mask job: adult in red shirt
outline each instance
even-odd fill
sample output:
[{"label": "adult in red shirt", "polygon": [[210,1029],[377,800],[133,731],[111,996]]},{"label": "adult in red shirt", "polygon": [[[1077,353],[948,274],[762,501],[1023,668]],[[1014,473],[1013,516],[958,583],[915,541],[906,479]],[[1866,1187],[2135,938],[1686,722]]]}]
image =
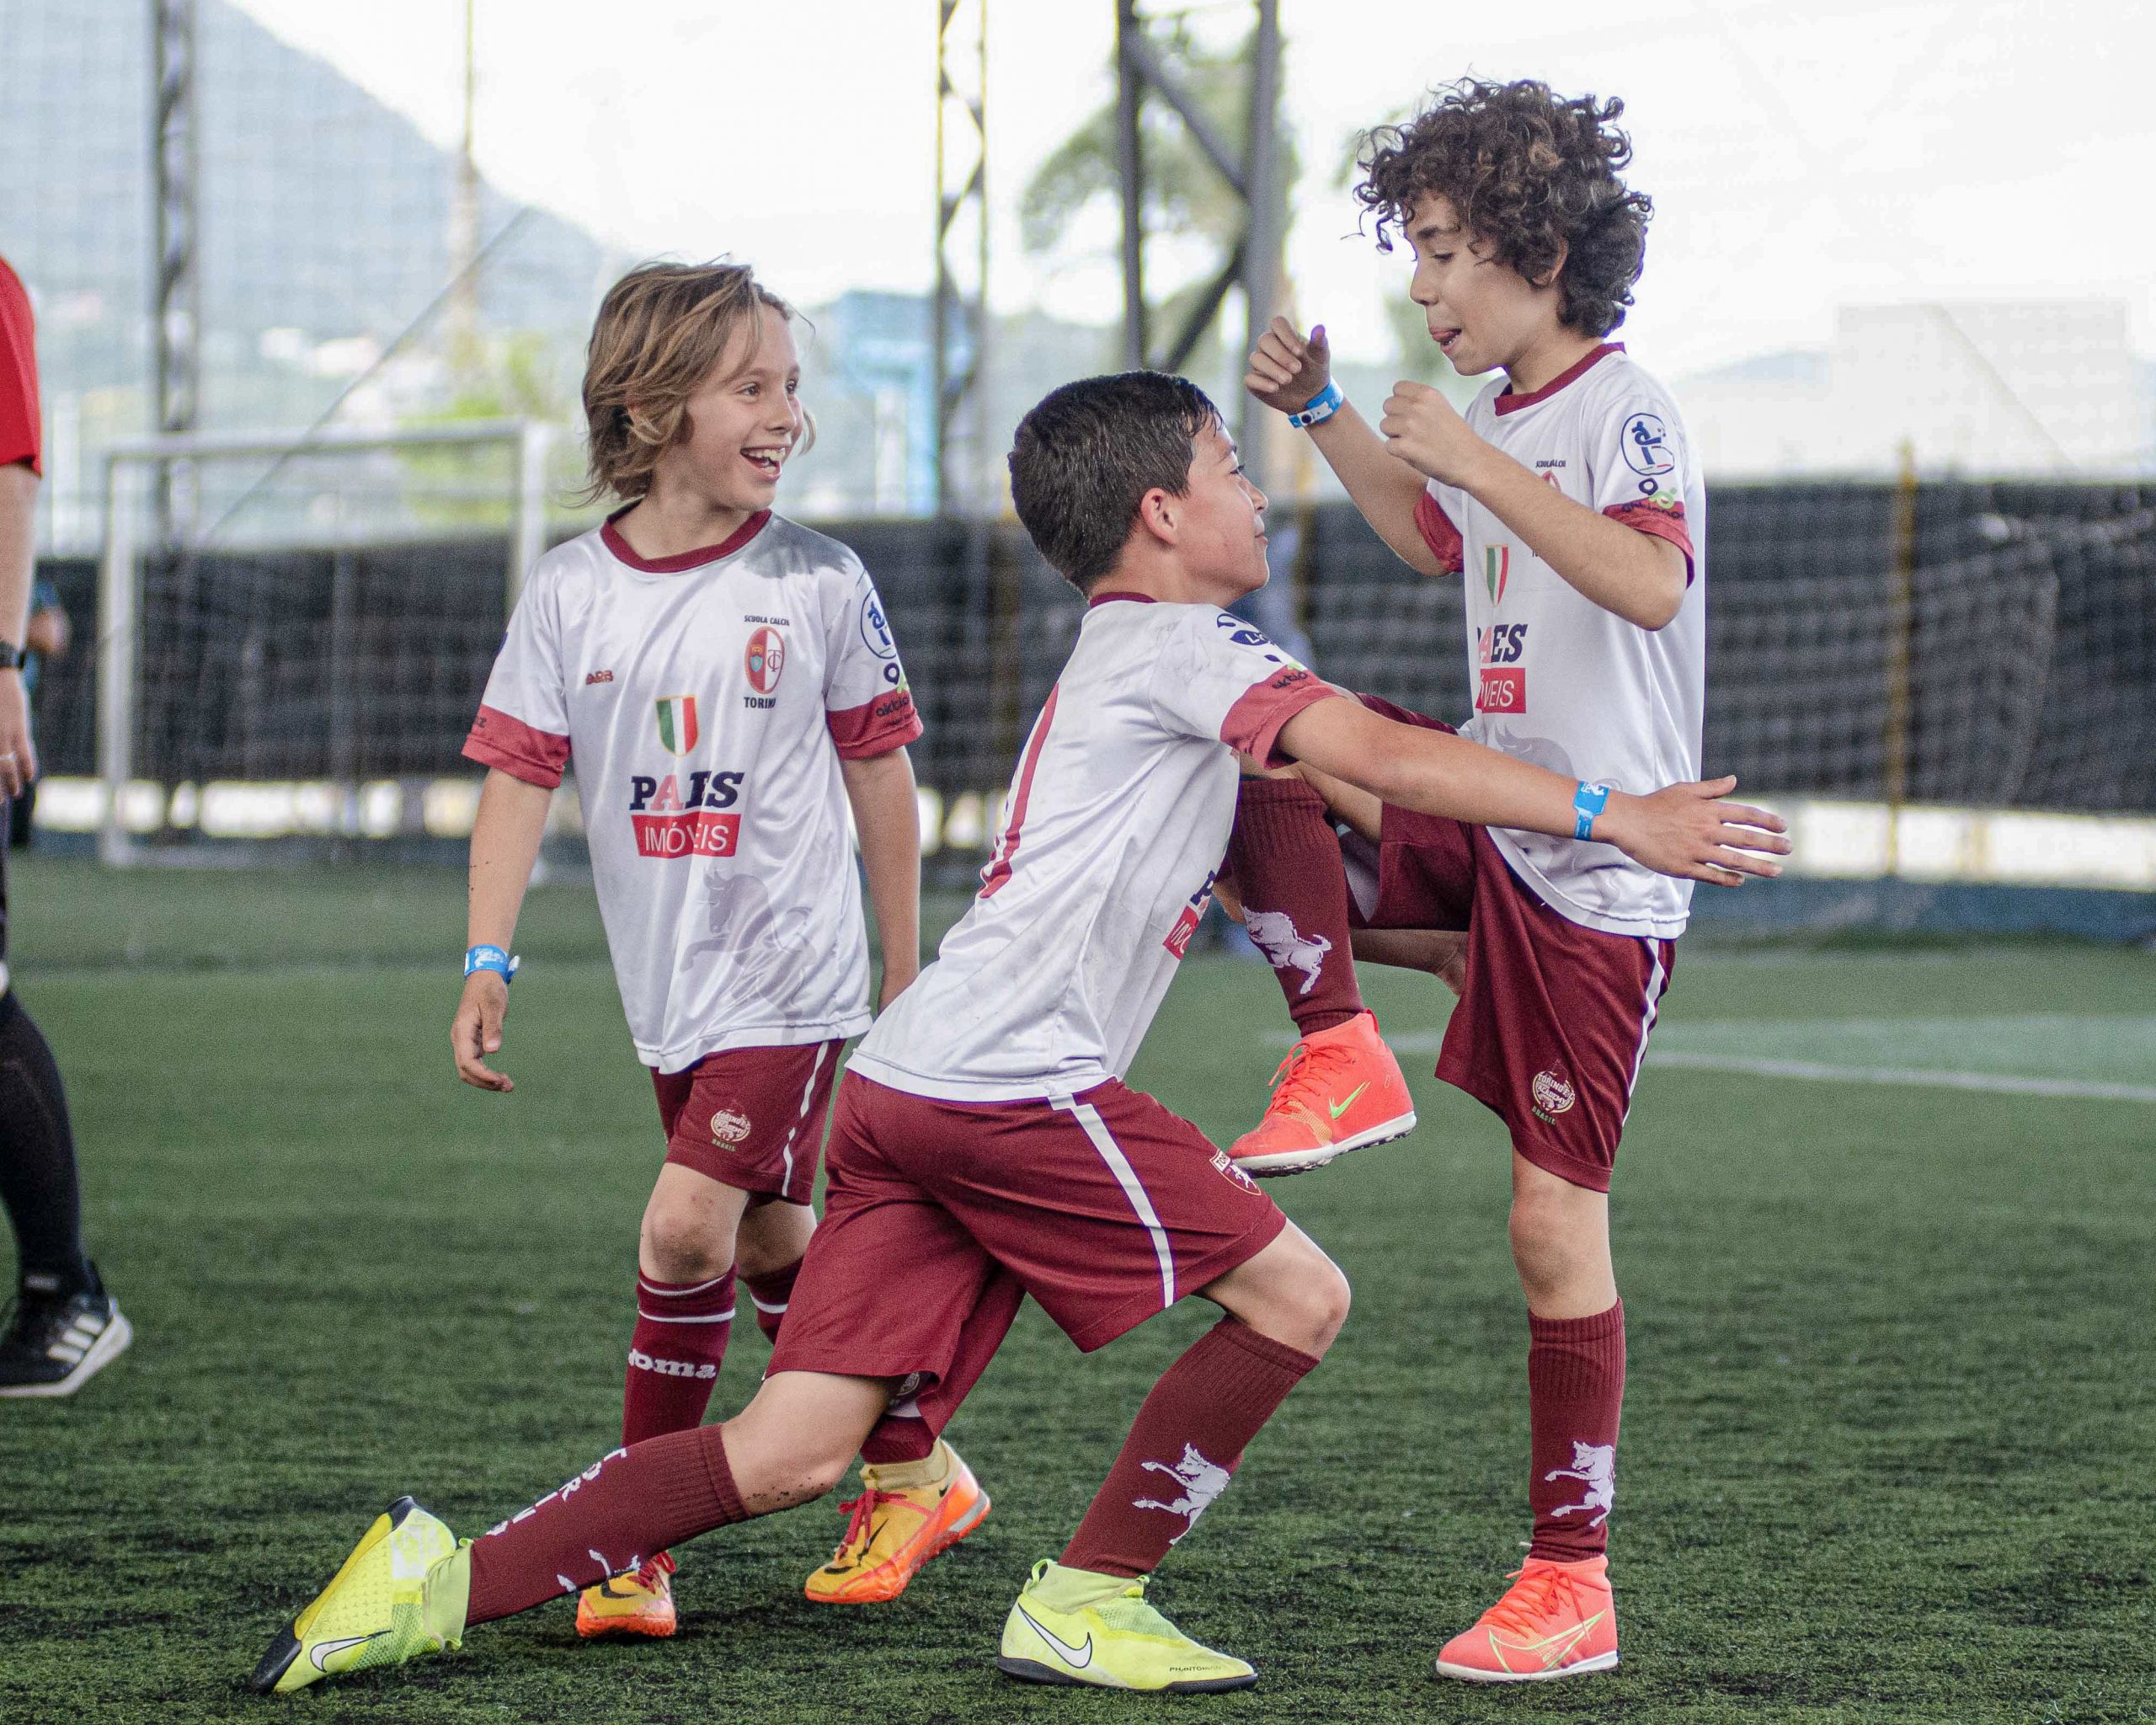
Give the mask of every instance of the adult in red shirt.
[{"label": "adult in red shirt", "polygon": [[[0,849],[0,1199],[16,1236],[19,1290],[0,1335],[0,1397],[67,1396],[128,1346],[132,1332],[83,1251],[79,1183],[63,1086],[51,1048],[13,991],[5,960],[6,911],[4,849]],[[18,798],[35,779],[37,769],[21,669],[33,583],[34,510],[41,471],[40,422],[31,308],[23,283],[0,257],[0,800]]]}]

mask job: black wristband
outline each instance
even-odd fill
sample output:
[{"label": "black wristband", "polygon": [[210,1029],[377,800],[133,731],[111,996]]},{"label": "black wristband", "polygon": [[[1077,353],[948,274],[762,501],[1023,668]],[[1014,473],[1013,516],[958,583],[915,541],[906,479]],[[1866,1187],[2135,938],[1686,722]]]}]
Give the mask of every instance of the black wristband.
[{"label": "black wristband", "polygon": [[19,670],[24,665],[25,655],[24,649],[12,643],[0,641],[0,670]]}]

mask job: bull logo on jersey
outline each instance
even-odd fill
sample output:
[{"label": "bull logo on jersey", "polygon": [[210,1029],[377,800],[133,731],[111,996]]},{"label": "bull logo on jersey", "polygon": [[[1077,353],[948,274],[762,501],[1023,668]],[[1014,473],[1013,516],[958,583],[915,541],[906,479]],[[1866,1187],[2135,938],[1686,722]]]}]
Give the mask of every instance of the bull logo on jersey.
[{"label": "bull logo on jersey", "polygon": [[656,702],[658,731],[662,745],[672,755],[685,756],[693,750],[700,738],[696,698],[692,694],[661,697]]},{"label": "bull logo on jersey", "polygon": [[758,628],[750,638],[744,654],[745,669],[751,686],[760,695],[772,694],[779,682],[787,655],[783,637],[778,631],[767,626]]},{"label": "bull logo on jersey", "polygon": [[1509,567],[1509,545],[1499,544],[1484,547],[1486,584],[1493,606],[1502,601],[1508,579]]}]

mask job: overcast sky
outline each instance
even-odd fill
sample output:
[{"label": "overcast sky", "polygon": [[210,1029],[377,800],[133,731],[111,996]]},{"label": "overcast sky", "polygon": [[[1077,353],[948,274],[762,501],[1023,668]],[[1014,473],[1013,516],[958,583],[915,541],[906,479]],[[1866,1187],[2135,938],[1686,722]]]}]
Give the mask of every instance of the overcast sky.
[{"label": "overcast sky", "polygon": [[[1294,207],[1289,264],[1300,306],[1347,351],[1374,359],[1390,351],[1380,296],[1403,291],[1406,265],[1355,236],[1353,204],[1331,179],[1345,138],[1454,75],[1542,76],[1562,91],[1623,95],[1637,152],[1631,180],[1657,200],[1645,278],[1625,336],[1651,366],[1674,374],[1748,355],[1827,343],[1838,303],[2110,297],[2128,304],[2136,346],[2156,350],[2156,227],[2146,175],[2156,152],[2156,104],[2147,95],[2156,8],[2084,0],[1822,0],[1801,8],[1748,0],[1446,7],[1412,0],[1281,0],[1287,43],[1284,109],[1310,165]],[[637,254],[744,258],[790,297],[813,304],[851,286],[921,289],[928,282],[933,211],[935,0],[795,0],[752,6],[704,0],[478,0],[478,157],[488,179]],[[1015,230],[1016,194],[1043,157],[1111,92],[1112,0],[990,0],[992,271],[997,302],[1103,323],[1120,314],[1113,264],[1027,260]],[[458,127],[462,0],[238,0],[286,40],[321,56],[445,142]],[[1226,27],[1250,8],[1211,0],[1195,8]]]}]

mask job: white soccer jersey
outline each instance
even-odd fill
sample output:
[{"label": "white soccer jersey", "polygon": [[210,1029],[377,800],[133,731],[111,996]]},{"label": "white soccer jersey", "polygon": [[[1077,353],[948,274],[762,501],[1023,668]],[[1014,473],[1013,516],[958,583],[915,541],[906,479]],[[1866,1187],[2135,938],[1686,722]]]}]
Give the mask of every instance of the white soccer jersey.
[{"label": "white soccer jersey", "polygon": [[909,744],[921,730],[874,585],[849,548],[782,518],[759,514],[723,545],[660,560],[640,558],[609,523],[550,551],[536,563],[515,612],[464,752],[471,759],[552,788],[574,759],[598,898],[632,1037],[644,1063],[671,1073],[720,1049],[822,1041],[856,1034],[868,1024],[868,962],[840,763]]},{"label": "white soccer jersey", "polygon": [[[1473,718],[1461,731],[1489,746],[1569,776],[1638,794],[1700,777],[1705,670],[1706,580],[1705,495],[1680,415],[1668,393],[1614,344],[1605,344],[1541,390],[1518,396],[1495,382],[1469,407],[1465,421],[1480,435],[1577,502],[1678,547],[1688,557],[1689,585],[1677,618],[1658,633],[1638,628],[1585,598],[1466,491],[1431,480],[1416,512],[1424,538],[1448,569],[1464,572]],[[1654,873],[1609,846],[1494,828],[1491,836],[1513,868],[1540,899],[1572,921],[1611,933],[1668,939],[1681,935],[1688,918],[1692,883]]]},{"label": "white soccer jersey", "polygon": [[1206,606],[1169,605],[1114,594],[1096,595],[1070,657],[1034,725],[1011,782],[1006,820],[976,900],[917,980],[877,1021],[852,1057],[851,1070],[901,1092],[952,1101],[1012,1101],[1075,1093],[1125,1073],[1206,906],[1232,827],[1240,775],[1234,750],[1271,761],[1280,726],[1313,702],[1337,694],[1242,620]]}]

